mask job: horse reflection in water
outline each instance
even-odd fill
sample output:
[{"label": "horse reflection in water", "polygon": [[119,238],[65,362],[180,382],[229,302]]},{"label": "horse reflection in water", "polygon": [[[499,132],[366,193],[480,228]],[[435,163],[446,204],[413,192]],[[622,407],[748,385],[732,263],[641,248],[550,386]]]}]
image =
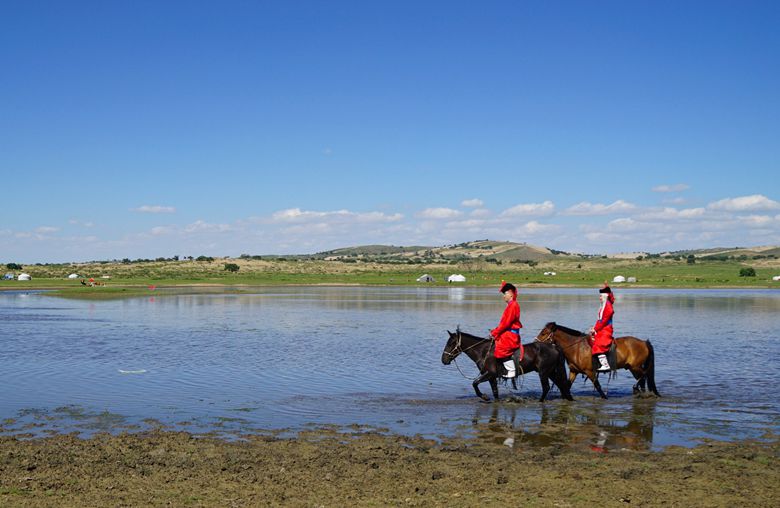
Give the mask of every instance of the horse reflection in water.
[{"label": "horse reflection in water", "polygon": [[591,450],[598,453],[625,449],[637,451],[649,451],[653,445],[656,399],[632,399],[631,407],[609,414],[605,413],[601,404],[590,404],[585,406],[565,404],[538,406],[539,423],[529,419],[529,407],[520,408],[513,406],[478,406],[472,422],[479,440],[520,450],[529,448],[562,447]]},{"label": "horse reflection in water", "polygon": [[[497,361],[494,355],[495,344],[493,340],[479,337],[463,332],[458,328],[455,334],[448,331],[449,337],[442,354],[441,360],[443,364],[448,365],[462,352],[469,357],[479,368],[480,374],[472,383],[476,395],[487,402],[491,399],[480,391],[478,385],[485,381],[489,381],[495,401],[499,399],[498,384],[498,379],[506,373],[501,362]],[[538,372],[542,386],[542,393],[539,402],[544,402],[550,389],[550,379],[559,388],[562,397],[568,400],[573,400],[570,391],[570,385],[566,378],[565,360],[563,354],[557,346],[540,342],[534,342],[523,345],[524,353],[520,365],[520,374],[534,371]],[[514,377],[511,382],[516,386]]]}]

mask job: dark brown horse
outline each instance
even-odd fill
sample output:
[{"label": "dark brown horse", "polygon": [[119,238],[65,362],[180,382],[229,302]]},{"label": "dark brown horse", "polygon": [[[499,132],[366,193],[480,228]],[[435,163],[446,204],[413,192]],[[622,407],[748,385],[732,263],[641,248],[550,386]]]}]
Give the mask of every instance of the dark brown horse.
[{"label": "dark brown horse", "polygon": [[[479,390],[478,385],[485,381],[489,381],[495,401],[499,399],[497,379],[501,376],[507,374],[501,362],[497,361],[494,355],[494,340],[482,338],[458,330],[454,333],[448,331],[449,337],[441,358],[443,364],[448,365],[461,353],[465,353],[471,360],[475,362],[480,371],[480,375],[472,382],[476,395],[486,402],[490,398]],[[540,342],[535,342],[524,345],[524,356],[520,364],[521,374],[534,371],[538,371],[543,391],[539,402],[544,402],[550,388],[549,380],[551,379],[559,389],[562,396],[568,400],[573,400],[570,391],[570,384],[566,378],[565,362],[562,352],[553,344],[544,344]]]},{"label": "dark brown horse", "polygon": [[[545,325],[536,340],[543,343],[550,343],[558,345],[563,351],[569,366],[569,383],[572,384],[578,374],[582,374],[589,378],[602,398],[607,398],[598,380],[598,372],[593,370],[591,347],[588,340],[588,336],[579,331],[550,322]],[[643,340],[630,336],[614,338],[617,352],[617,369],[628,369],[638,382],[632,387],[635,394],[645,391],[645,384],[656,396],[660,396],[655,384],[654,373],[654,349],[649,340]]]}]

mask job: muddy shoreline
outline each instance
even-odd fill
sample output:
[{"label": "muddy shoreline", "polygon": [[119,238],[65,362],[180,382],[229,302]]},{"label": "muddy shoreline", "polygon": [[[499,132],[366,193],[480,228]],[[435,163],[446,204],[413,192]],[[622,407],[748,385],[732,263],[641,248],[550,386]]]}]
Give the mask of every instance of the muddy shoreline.
[{"label": "muddy shoreline", "polygon": [[0,504],[7,506],[445,506],[503,505],[578,506],[586,504],[648,506],[776,506],[780,500],[780,439],[772,435],[765,441],[709,442],[693,448],[670,447],[661,452],[641,452],[622,449],[602,453],[596,448],[585,451],[557,446],[525,448],[459,438],[438,442],[421,438],[367,432],[347,434],[326,428],[302,432],[296,438],[281,438],[271,435],[252,435],[233,442],[181,432],[163,431],[119,435],[99,434],[87,440],[68,434],[36,439],[0,436]]}]

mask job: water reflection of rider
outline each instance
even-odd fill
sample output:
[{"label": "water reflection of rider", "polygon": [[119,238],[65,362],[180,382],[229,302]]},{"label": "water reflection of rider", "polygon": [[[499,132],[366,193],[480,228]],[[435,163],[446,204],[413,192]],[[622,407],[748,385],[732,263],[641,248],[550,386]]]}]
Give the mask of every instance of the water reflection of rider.
[{"label": "water reflection of rider", "polygon": [[601,406],[596,406],[592,416],[592,423],[595,428],[592,434],[590,447],[594,452],[605,453],[610,450],[628,449],[638,451],[648,451],[652,446],[654,434],[655,400],[634,398],[632,402],[630,413],[620,413],[613,415],[600,414]]},{"label": "water reflection of rider", "polygon": [[630,408],[611,414],[603,414],[601,405],[575,407],[569,404],[554,405],[544,404],[539,409],[539,423],[517,421],[518,416],[528,415],[529,407],[511,406],[478,406],[472,422],[477,433],[477,439],[516,448],[561,446],[590,449],[596,452],[605,453],[610,450],[628,449],[638,451],[646,451],[652,447],[656,401],[652,399],[632,399]]},{"label": "water reflection of rider", "polygon": [[511,357],[514,352],[520,348],[520,330],[522,327],[520,320],[520,307],[517,301],[517,290],[515,286],[510,283],[502,282],[500,290],[507,305],[504,310],[500,321],[497,327],[490,331],[491,336],[495,339],[495,350],[494,354],[497,361],[503,363],[507,373],[505,377],[513,379],[516,375],[516,371],[514,363]]}]

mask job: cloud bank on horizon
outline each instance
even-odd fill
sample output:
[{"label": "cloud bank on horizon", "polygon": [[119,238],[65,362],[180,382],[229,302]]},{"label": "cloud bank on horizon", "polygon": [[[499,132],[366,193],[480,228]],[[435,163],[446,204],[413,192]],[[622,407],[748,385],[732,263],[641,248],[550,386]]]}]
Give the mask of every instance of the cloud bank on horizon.
[{"label": "cloud bank on horizon", "polygon": [[[131,258],[149,258],[193,255],[236,256],[243,254],[306,254],[343,247],[371,244],[438,246],[482,239],[522,242],[573,252],[596,254],[624,252],[659,252],[694,248],[780,245],[780,202],[761,194],[719,199],[699,207],[639,206],[621,199],[608,203],[581,202],[561,209],[551,200],[535,203],[520,203],[501,209],[489,209],[480,197],[461,200],[461,208],[431,207],[408,214],[387,211],[307,210],[297,207],[277,211],[268,215],[245,217],[222,223],[200,219],[193,222],[168,221],[131,234],[113,235],[108,232],[96,234],[100,220],[96,217],[88,222],[72,220],[41,225],[30,231],[0,230],[0,241],[4,246],[4,257],[22,262],[57,262]],[[175,216],[176,207],[143,205],[130,211]]]}]

